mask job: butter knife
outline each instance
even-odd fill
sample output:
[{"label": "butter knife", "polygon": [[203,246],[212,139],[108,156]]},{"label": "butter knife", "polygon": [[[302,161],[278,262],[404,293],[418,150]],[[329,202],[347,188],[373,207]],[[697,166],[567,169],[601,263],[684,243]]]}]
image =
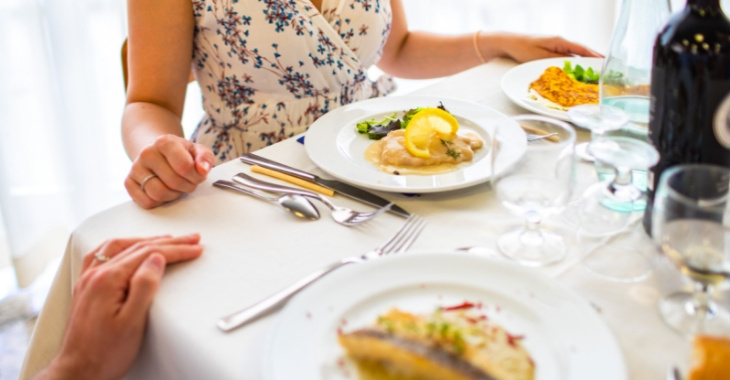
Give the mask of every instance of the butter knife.
[{"label": "butter knife", "polygon": [[[351,198],[379,208],[391,203],[391,202],[381,197],[361,189],[339,181],[324,179],[312,174],[274,161],[248,152],[239,158],[242,162],[263,167],[281,172],[330,189],[336,192]],[[398,206],[393,204],[389,211],[402,217],[408,217],[410,214],[405,210]]]}]

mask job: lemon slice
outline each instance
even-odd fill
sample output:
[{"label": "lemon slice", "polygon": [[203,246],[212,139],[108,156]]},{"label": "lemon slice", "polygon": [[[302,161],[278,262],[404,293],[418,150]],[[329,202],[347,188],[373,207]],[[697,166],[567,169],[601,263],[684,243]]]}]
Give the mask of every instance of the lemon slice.
[{"label": "lemon slice", "polygon": [[425,158],[430,158],[429,147],[434,138],[450,139],[458,130],[459,126],[458,122],[450,113],[438,108],[425,108],[413,116],[406,128],[405,135],[405,146],[409,153],[416,157]]}]

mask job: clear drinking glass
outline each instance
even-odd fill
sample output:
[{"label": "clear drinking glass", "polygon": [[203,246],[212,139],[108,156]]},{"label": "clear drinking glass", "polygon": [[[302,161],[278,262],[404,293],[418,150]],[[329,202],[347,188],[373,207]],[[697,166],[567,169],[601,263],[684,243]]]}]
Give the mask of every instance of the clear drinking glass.
[{"label": "clear drinking glass", "polygon": [[674,329],[689,336],[701,333],[730,335],[730,314],[713,300],[713,288],[726,282],[730,276],[730,208],[728,204],[728,189],[730,185],[730,168],[712,165],[687,164],[672,167],[662,173],[655,197],[652,218],[652,234],[656,248],[693,284],[694,292],[678,292],[665,297],[659,302],[659,310],[665,322]]},{"label": "clear drinking glass", "polygon": [[[507,257],[522,264],[530,266],[541,266],[556,262],[563,258],[567,250],[564,238],[558,233],[541,228],[543,220],[562,211],[571,197],[575,182],[575,159],[574,148],[576,136],[574,129],[567,123],[549,118],[535,115],[522,115],[513,118],[521,125],[549,133],[557,133],[553,138],[540,140],[528,143],[524,157],[511,169],[493,177],[492,182],[497,198],[510,211],[523,217],[525,223],[500,235],[497,244],[500,252]],[[495,136],[493,150],[493,164],[499,160],[499,131]]]}]

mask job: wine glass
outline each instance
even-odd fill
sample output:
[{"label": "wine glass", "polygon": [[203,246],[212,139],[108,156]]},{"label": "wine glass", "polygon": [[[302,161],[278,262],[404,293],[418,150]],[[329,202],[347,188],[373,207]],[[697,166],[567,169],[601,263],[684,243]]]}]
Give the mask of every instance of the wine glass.
[{"label": "wine glass", "polygon": [[713,288],[727,281],[730,276],[730,207],[728,203],[728,189],[730,185],[730,168],[706,164],[682,164],[665,170],[661,176],[653,204],[652,223],[652,234],[656,248],[693,283],[694,292],[678,292],[664,297],[659,304],[659,310],[665,322],[679,332],[689,336],[701,333],[730,335],[730,314],[712,299]]},{"label": "wine glass", "polygon": [[638,170],[646,170],[658,161],[659,155],[653,146],[640,140],[618,136],[604,136],[593,141],[588,147],[596,160],[612,170],[614,174],[611,181],[596,183],[587,188],[577,205],[577,218],[582,236],[586,240],[598,238],[616,240],[611,244],[600,243],[582,261],[583,267],[600,276],[614,281],[627,282],[639,281],[647,277],[652,271],[652,266],[648,257],[641,250],[641,240],[631,235],[632,216],[634,221],[640,220],[633,213],[635,202],[646,202],[646,194],[633,183],[633,171]]},{"label": "wine glass", "polygon": [[[543,222],[547,217],[561,212],[571,197],[575,181],[575,164],[574,147],[576,136],[574,129],[567,123],[549,118],[535,115],[522,115],[512,118],[523,126],[549,133],[556,133],[555,138],[541,140],[528,143],[525,154],[519,163],[509,170],[493,176],[492,182],[497,198],[510,211],[523,217],[525,221],[524,225],[501,234],[498,239],[497,245],[500,252],[508,258],[527,266],[541,266],[553,263],[562,259],[567,251],[565,240],[560,234],[541,228]],[[499,132],[496,132],[492,163],[495,168],[500,156]]]}]

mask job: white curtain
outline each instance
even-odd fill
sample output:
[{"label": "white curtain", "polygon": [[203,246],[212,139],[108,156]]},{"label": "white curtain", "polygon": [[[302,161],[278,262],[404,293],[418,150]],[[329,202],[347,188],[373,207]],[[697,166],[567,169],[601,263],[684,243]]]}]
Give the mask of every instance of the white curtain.
[{"label": "white curtain", "polygon": [[120,144],[120,119],[124,98],[119,49],[126,34],[126,0],[0,0],[0,206],[7,240],[19,285],[25,288],[55,258],[63,253],[69,232],[85,218],[98,211],[128,199],[122,182],[130,164]]}]

